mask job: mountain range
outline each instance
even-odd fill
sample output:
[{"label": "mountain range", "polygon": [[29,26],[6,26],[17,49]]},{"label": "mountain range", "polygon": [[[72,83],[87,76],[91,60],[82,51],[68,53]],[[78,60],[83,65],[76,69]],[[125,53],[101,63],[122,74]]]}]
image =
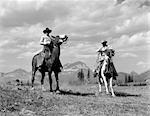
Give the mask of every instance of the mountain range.
[{"label": "mountain range", "polygon": [[[64,70],[60,73],[59,77],[60,81],[61,84],[61,82],[65,83],[69,83],[70,81],[74,82],[72,81],[76,81],[78,80],[77,76],[78,72],[82,70],[84,74],[84,76],[86,79],[89,71],[90,75],[90,81],[92,82],[96,82],[96,78],[93,78],[93,73],[91,69],[84,63],[80,61],[79,61],[72,63],[68,63],[63,66],[64,68]],[[0,82],[4,83],[5,82],[13,81],[17,79],[21,80],[26,82],[31,80],[31,72],[28,72],[23,69],[16,69],[16,70],[6,73],[4,73],[0,72]],[[137,72],[132,71],[131,73],[119,72],[118,74],[117,81],[120,82],[124,82],[126,77],[132,77],[134,82],[138,82],[147,81],[145,80],[150,79],[150,70],[148,70],[140,74],[135,73]],[[40,76],[41,77],[39,73],[36,74],[36,79],[39,80],[40,80]],[[47,76],[46,78],[48,79]]]}]

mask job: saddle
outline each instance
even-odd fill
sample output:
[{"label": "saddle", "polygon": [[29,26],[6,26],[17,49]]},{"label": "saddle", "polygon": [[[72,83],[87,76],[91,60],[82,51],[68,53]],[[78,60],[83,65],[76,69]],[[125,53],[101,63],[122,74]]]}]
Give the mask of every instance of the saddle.
[{"label": "saddle", "polygon": [[42,56],[46,59],[49,59],[51,56],[52,51],[50,50],[49,46],[44,46],[44,48],[42,52]]},{"label": "saddle", "polygon": [[38,56],[37,61],[37,67],[39,67],[43,64],[44,60],[47,60],[51,58],[51,51],[49,47],[48,46],[44,46],[43,50],[39,53],[36,55]]}]

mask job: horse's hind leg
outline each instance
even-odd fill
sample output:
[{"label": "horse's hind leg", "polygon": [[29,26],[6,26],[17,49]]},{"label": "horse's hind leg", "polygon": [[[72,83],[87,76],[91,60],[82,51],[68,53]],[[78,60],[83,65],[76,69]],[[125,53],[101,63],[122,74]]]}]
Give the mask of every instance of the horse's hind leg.
[{"label": "horse's hind leg", "polygon": [[115,97],[114,90],[113,91],[113,86],[112,81],[113,83],[113,77],[111,77],[109,81],[109,86],[113,97]]}]

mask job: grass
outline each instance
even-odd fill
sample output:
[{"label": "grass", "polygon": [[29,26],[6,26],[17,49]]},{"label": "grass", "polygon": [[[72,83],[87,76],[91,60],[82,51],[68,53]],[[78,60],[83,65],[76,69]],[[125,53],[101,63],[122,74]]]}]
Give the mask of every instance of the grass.
[{"label": "grass", "polygon": [[126,83],[116,84],[119,86],[145,86],[149,85],[145,82],[128,82],[130,83]]},{"label": "grass", "polygon": [[138,86],[128,87],[120,86],[114,87],[115,92],[117,96],[114,98],[110,96],[105,94],[104,87],[103,88],[103,92],[97,96],[94,95],[97,91],[97,85],[92,85],[94,84],[88,85],[75,86],[65,85],[65,84],[60,86],[61,90],[61,94],[50,93],[49,91],[43,92],[37,87],[37,89],[33,91],[32,92],[28,86],[22,87],[18,90],[19,89],[14,89],[14,87],[0,87],[0,115],[13,116],[28,116],[26,115],[35,116],[121,116],[119,115],[126,116],[149,116],[150,114],[150,109],[149,111],[150,103],[149,99],[150,95],[149,90],[149,86]]}]

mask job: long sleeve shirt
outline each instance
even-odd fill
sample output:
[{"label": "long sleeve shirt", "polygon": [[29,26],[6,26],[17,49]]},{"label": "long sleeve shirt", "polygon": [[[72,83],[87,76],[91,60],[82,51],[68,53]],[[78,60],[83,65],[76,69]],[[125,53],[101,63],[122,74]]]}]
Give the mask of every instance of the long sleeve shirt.
[{"label": "long sleeve shirt", "polygon": [[108,46],[104,46],[106,47],[101,47],[101,48],[97,50],[98,54],[96,62],[98,63],[99,62],[105,60],[103,59],[107,59],[107,57],[105,53],[105,50],[108,49],[112,49],[112,47]]},{"label": "long sleeve shirt", "polygon": [[51,43],[52,37],[51,36],[47,36],[45,35],[41,37],[40,42],[41,45],[47,45]]}]

